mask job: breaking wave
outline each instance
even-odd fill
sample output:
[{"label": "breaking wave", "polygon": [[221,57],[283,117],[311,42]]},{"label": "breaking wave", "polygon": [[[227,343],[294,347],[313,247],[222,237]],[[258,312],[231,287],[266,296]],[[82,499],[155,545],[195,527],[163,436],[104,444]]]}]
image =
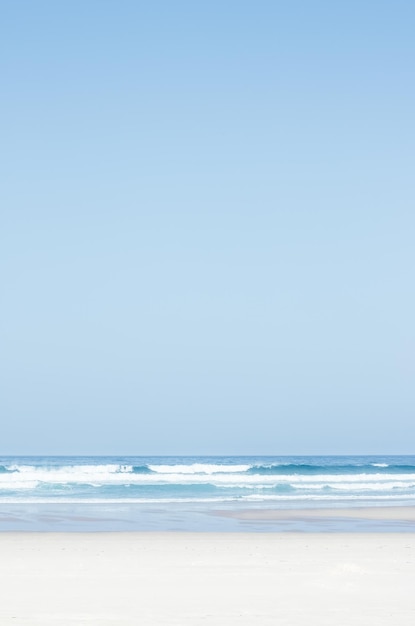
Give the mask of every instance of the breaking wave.
[{"label": "breaking wave", "polygon": [[379,458],[339,459],[335,457],[308,457],[303,460],[263,459],[205,457],[148,458],[108,457],[76,459],[72,458],[40,458],[0,460],[0,503],[12,498],[28,501],[38,498],[59,501],[63,498],[73,501],[122,501],[126,499],[136,502],[147,501],[218,501],[249,500],[258,501],[292,499],[306,500],[367,499],[412,500],[415,494],[415,459],[402,457],[386,460]]}]

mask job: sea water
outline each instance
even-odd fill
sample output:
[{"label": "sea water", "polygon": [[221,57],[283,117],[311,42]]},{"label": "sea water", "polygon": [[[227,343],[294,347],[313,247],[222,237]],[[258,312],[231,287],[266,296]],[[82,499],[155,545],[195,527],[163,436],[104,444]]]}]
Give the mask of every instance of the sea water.
[{"label": "sea water", "polygon": [[243,523],[214,512],[254,508],[309,508],[408,505],[415,505],[415,456],[316,456],[150,457],[0,457],[0,529],[127,530],[241,530],[270,530],[260,522]]}]

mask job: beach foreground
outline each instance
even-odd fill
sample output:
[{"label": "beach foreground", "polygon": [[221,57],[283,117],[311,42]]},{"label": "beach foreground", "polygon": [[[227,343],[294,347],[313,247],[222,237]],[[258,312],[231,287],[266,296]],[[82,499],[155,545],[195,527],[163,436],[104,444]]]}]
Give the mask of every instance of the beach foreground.
[{"label": "beach foreground", "polygon": [[413,593],[415,574],[415,534],[385,533],[114,533],[1,533],[0,538],[0,621],[2,625],[126,626],[145,625],[265,625],[286,624],[291,626],[330,625],[408,625],[415,623],[415,597]]}]

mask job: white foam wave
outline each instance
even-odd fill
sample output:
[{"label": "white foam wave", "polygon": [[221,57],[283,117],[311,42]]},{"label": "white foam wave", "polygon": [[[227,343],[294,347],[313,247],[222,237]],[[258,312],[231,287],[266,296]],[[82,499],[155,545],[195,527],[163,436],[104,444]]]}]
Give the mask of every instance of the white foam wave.
[{"label": "white foam wave", "polygon": [[204,498],[200,497],[192,498],[98,498],[76,498],[54,497],[52,502],[51,498],[39,497],[25,497],[27,496],[1,498],[2,504],[14,504],[18,505],[35,504],[43,504],[52,506],[59,505],[82,505],[95,504],[100,505],[117,504],[121,505],[150,504],[203,503],[248,502],[267,502],[271,501],[280,502],[306,502],[311,501],[332,502],[349,502],[353,501],[360,502],[370,501],[374,502],[378,501],[385,502],[393,501],[402,503],[415,501],[415,495],[337,495],[316,494],[298,495],[280,495],[253,494],[242,496],[229,496]]},{"label": "white foam wave", "polygon": [[67,468],[30,468],[26,465],[26,471],[0,474],[0,489],[23,489],[44,485],[92,485],[96,486],[111,485],[146,485],[150,486],[165,485],[212,485],[222,487],[250,486],[257,487],[277,487],[283,485],[306,489],[320,488],[324,486],[341,489],[360,489],[364,485],[364,489],[392,489],[396,487],[413,488],[415,483],[415,474],[366,474],[352,475],[342,474],[305,476],[296,474],[286,475],[264,475],[221,472],[203,473],[162,473],[137,474],[113,468],[127,467],[125,466],[114,466],[109,471],[107,466],[77,466],[77,472]]},{"label": "white foam wave", "polygon": [[237,465],[215,464],[208,464],[194,463],[196,464],[184,465],[148,465],[149,469],[157,473],[166,474],[207,474],[209,475],[219,473],[240,473],[248,470],[253,466],[245,464]]},{"label": "white foam wave", "polygon": [[329,489],[351,491],[369,490],[376,491],[388,491],[392,489],[411,489],[415,488],[415,484],[409,482],[399,481],[394,482],[373,482],[351,483],[344,482],[343,483],[302,484],[298,487],[302,489],[315,490],[329,488]]},{"label": "white foam wave", "polygon": [[415,500],[415,495],[386,495],[337,495],[339,496],[331,495],[315,494],[299,495],[274,495],[253,494],[241,497],[241,500],[262,502],[260,501],[335,501],[339,502],[346,501],[398,501],[405,502]]},{"label": "white foam wave", "polygon": [[39,480],[20,480],[19,482],[15,481],[16,482],[10,481],[0,480],[0,491],[9,489],[10,490],[20,489],[23,490],[32,490],[39,486]]},{"label": "white foam wave", "polygon": [[112,464],[92,465],[79,465],[57,466],[51,466],[47,467],[43,466],[25,465],[15,465],[6,466],[6,469],[10,472],[21,474],[48,474],[52,475],[57,474],[70,474],[74,476],[80,476],[92,473],[98,475],[125,473],[129,473],[133,471],[133,465]]}]

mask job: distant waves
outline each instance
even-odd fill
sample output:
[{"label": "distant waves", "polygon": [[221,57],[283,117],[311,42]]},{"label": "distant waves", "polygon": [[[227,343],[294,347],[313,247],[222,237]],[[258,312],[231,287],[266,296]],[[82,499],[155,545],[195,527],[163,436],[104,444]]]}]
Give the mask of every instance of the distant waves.
[{"label": "distant waves", "polygon": [[75,457],[25,457],[0,459],[0,502],[138,502],[248,502],[287,503],[304,501],[308,506],[314,502],[329,504],[344,501],[350,503],[374,502],[413,502],[415,498],[415,457],[328,457]]}]

